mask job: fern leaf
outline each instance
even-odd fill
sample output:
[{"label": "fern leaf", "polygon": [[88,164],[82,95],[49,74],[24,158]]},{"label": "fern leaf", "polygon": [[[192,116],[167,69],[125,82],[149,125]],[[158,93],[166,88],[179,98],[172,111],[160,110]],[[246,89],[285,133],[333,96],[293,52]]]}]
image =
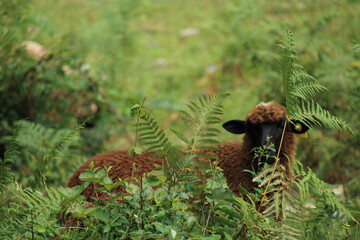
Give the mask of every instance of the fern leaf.
[{"label": "fern leaf", "polygon": [[143,112],[141,116],[142,121],[139,125],[139,129],[140,133],[139,138],[142,142],[143,144],[147,146],[149,150],[157,150],[159,155],[163,156],[167,156],[166,155],[173,147],[166,136],[164,130],[160,129],[160,126],[156,120],[151,116],[149,112],[142,110]]},{"label": "fern leaf", "polygon": [[349,210],[344,207],[344,206],[339,200],[326,186],[325,182],[316,177],[316,176],[309,168],[309,173],[308,173],[311,177],[310,183],[313,188],[318,192],[322,194],[325,199],[327,199],[327,203],[334,209],[332,210],[337,210],[343,213],[350,219],[353,221],[358,223],[356,219],[352,215]]},{"label": "fern leaf", "polygon": [[312,97],[313,96],[317,93],[322,91],[327,90],[326,88],[317,82],[300,82],[298,83],[297,83],[295,88],[293,92],[291,94],[295,97],[297,97],[305,100]]},{"label": "fern leaf", "polygon": [[[34,173],[35,181],[34,187],[36,188],[42,186],[46,186],[46,179],[45,172],[47,169],[48,162],[51,160],[57,160],[62,157],[63,153],[68,150],[69,145],[75,140],[78,138],[80,130],[83,128],[85,123],[82,123],[77,125],[74,130],[69,131],[61,137],[61,139],[45,153],[44,154],[42,160],[39,159],[39,162],[37,168]],[[35,125],[35,129],[40,129],[45,131],[45,128],[38,124]]]},{"label": "fern leaf", "polygon": [[331,128],[335,128],[339,130],[347,130],[354,134],[352,130],[347,124],[346,122],[336,117],[331,115],[330,112],[324,109],[318,104],[313,101],[308,102],[302,102],[301,106],[296,106],[293,111],[289,113],[291,116],[291,120],[296,120],[300,121],[309,126],[314,125],[322,126],[326,126]]},{"label": "fern leaf", "polygon": [[315,103],[312,97],[316,94],[327,89],[323,86],[312,76],[306,73],[302,66],[297,63],[297,53],[294,47],[293,36],[291,32],[288,28],[285,28],[285,32],[287,37],[287,43],[280,44],[281,52],[279,63],[280,71],[282,75],[283,85],[283,89],[287,112],[289,116],[290,120],[297,120],[302,122],[309,127],[313,125],[324,126],[341,130],[347,130],[354,134],[351,128],[347,124],[346,122],[332,115],[327,111],[322,108],[319,104]]},{"label": "fern leaf", "polygon": [[[274,239],[274,237],[279,235],[280,231],[271,219],[259,213],[255,207],[247,202],[241,198],[235,198],[235,203],[242,215],[241,221],[246,229],[248,229],[251,234],[257,236],[257,239]],[[238,237],[239,233],[235,236]]]},{"label": "fern leaf", "polygon": [[[13,157],[17,154],[19,153],[18,147],[19,149],[18,136],[19,132],[22,126],[21,123],[15,130],[12,137],[10,141],[10,143],[5,153],[4,159],[0,159],[0,185],[6,184],[12,182],[13,178],[13,174],[10,172],[10,168],[9,165],[13,163]],[[2,188],[1,188],[0,189],[1,194],[3,190]]]},{"label": "fern leaf", "polygon": [[360,44],[359,43],[355,43],[354,47],[353,45],[354,52],[359,53],[360,53]]},{"label": "fern leaf", "polygon": [[[254,182],[258,182],[262,180],[264,177],[272,173],[272,168],[265,168],[255,176],[252,181]],[[266,184],[267,183],[262,183],[262,185]]]},{"label": "fern leaf", "polygon": [[188,128],[193,132],[193,139],[188,139],[181,135],[175,132],[176,135],[187,144],[187,153],[190,155],[194,153],[196,149],[208,150],[213,149],[213,145],[219,143],[218,136],[219,131],[215,125],[222,121],[220,117],[223,113],[222,109],[223,109],[222,103],[224,99],[229,95],[227,94],[213,94],[215,95],[204,96],[199,98],[197,102],[190,102],[190,104],[187,104],[188,110],[184,110],[180,111],[180,116],[183,121]]}]

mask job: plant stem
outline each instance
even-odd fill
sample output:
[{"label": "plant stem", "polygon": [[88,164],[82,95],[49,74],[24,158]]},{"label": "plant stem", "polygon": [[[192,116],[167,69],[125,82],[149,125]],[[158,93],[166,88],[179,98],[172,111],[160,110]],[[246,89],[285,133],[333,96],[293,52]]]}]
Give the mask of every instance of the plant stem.
[{"label": "plant stem", "polygon": [[140,213],[141,211],[140,220],[141,228],[144,229],[144,222],[142,218],[143,218],[144,201],[143,196],[143,176],[141,173],[140,180]]},{"label": "plant stem", "polygon": [[[276,169],[279,163],[280,159],[280,152],[283,142],[286,128],[287,124],[287,121],[285,121],[284,125],[280,142],[277,154],[275,163],[273,167],[272,172],[269,178],[272,179]],[[258,208],[258,212],[260,212],[266,196],[266,194],[271,182],[271,180],[267,182],[267,184],[262,194],[261,202],[260,203]]]},{"label": "plant stem", "polygon": [[[134,147],[137,147],[139,135],[139,126],[141,115],[142,110],[144,105],[144,103],[146,99],[146,98],[145,96],[142,102],[138,111],[136,125],[135,138],[134,143]],[[133,160],[135,155],[135,153],[133,156]]]},{"label": "plant stem", "polygon": [[208,234],[208,228],[207,230],[209,223],[212,212],[211,208],[208,214],[205,226],[205,227],[204,231],[205,229],[204,235],[207,236]]}]

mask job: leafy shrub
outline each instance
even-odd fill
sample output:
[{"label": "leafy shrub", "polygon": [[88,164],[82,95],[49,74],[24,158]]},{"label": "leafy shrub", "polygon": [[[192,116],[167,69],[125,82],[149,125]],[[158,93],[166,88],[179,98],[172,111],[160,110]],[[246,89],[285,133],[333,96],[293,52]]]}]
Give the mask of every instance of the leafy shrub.
[{"label": "leafy shrub", "polygon": [[[154,171],[139,179],[122,180],[115,183],[106,175],[108,170],[89,169],[80,176],[84,183],[74,188],[42,188],[42,193],[31,188],[23,189],[18,185],[1,185],[4,190],[1,209],[3,216],[1,223],[3,240],[19,237],[26,239],[58,238],[85,239],[129,239],[165,238],[172,239],[316,239],[327,237],[325,239],[337,239],[342,238],[357,239],[356,226],[352,226],[355,220],[350,212],[322,181],[310,170],[305,170],[297,160],[294,170],[295,179],[288,179],[284,171],[277,163],[273,166],[268,166],[258,173],[254,173],[254,181],[259,182],[259,188],[255,189],[255,193],[246,193],[246,199],[236,197],[227,186],[225,178],[214,162],[202,171],[195,170],[185,165],[176,165],[176,176],[182,176],[175,180],[173,169]],[[158,123],[141,107],[144,122],[148,128],[139,132],[161,137],[163,133],[158,127]],[[81,193],[89,184],[97,184],[102,194],[91,203],[85,201]],[[169,151],[164,151],[162,156],[172,163],[181,160]],[[112,193],[111,190],[121,184],[125,187],[125,192]],[[204,106],[210,107],[209,101],[204,101]],[[189,159],[196,159],[195,155],[189,155]],[[154,141],[161,145],[161,140]]]},{"label": "leafy shrub", "polygon": [[[244,193],[244,199],[236,197],[226,185],[226,181],[215,161],[208,165],[199,165],[196,159],[200,156],[194,155],[196,149],[212,149],[214,144],[218,143],[218,131],[213,125],[219,123],[224,95],[213,95],[188,104],[188,110],[181,112],[181,117],[194,134],[190,138],[177,131],[173,131],[186,145],[186,155],[179,157],[180,148],[171,142],[155,119],[139,103],[131,109],[137,118],[137,136],[150,149],[166,160],[165,168],[138,179],[122,180],[115,184],[107,175],[108,170],[90,169],[81,175],[83,185],[72,188],[46,188],[47,168],[51,170],[59,165],[57,160],[62,152],[69,150],[70,143],[79,132],[79,127],[70,132],[54,131],[41,125],[24,122],[29,128],[17,130],[9,145],[9,150],[0,164],[1,214],[0,226],[2,239],[22,238],[27,239],[86,239],[146,239],[150,238],[193,239],[317,239],[326,237],[328,239],[357,239],[358,223],[346,206],[349,202],[339,200],[324,182],[317,178],[313,172],[295,161],[294,179],[288,179],[277,162],[272,166],[267,166],[260,172],[254,174],[254,181],[258,182],[259,186],[254,193]],[[291,64],[282,66],[284,79],[286,103],[293,117],[310,125],[314,123],[348,129],[346,125],[337,118],[332,117],[318,105],[314,108],[305,106],[309,97],[322,88],[296,64],[295,53],[291,45],[284,47],[283,61]],[[33,187],[25,189],[15,182],[8,166],[16,159],[20,145],[35,156],[32,160],[38,160],[38,165],[34,165],[34,174]],[[100,185],[99,189],[103,194],[90,203],[85,201],[81,193],[90,184]],[[32,142],[28,139],[29,135],[34,137],[33,129],[43,137]],[[120,184],[124,186],[125,192],[112,193],[111,190]],[[129,153],[140,154],[141,150],[136,143]],[[307,83],[306,92],[299,92],[299,83]],[[306,103],[296,108],[302,100]],[[34,152],[33,145],[39,145]],[[304,112],[310,116],[306,117],[302,116]],[[48,159],[56,159],[52,164]]]}]

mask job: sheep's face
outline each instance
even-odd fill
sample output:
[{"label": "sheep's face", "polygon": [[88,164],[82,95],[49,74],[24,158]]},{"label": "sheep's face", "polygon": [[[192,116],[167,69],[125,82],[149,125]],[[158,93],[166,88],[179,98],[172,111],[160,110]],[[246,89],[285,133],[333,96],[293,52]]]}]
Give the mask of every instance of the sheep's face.
[{"label": "sheep's face", "polygon": [[[261,148],[267,154],[260,154],[260,161],[272,164],[275,162],[277,151],[279,149],[283,131],[286,120],[286,111],[284,107],[271,101],[270,103],[262,104],[257,105],[254,109],[249,112],[244,121],[240,120],[232,120],[223,124],[223,127],[228,131],[232,133],[239,134],[245,133],[250,141],[250,146],[252,149],[257,148]],[[285,131],[291,134],[293,134],[290,132],[301,133],[307,132],[308,128],[297,121],[297,127],[291,125],[293,124],[288,122]],[[301,131],[298,129],[301,128]]]}]

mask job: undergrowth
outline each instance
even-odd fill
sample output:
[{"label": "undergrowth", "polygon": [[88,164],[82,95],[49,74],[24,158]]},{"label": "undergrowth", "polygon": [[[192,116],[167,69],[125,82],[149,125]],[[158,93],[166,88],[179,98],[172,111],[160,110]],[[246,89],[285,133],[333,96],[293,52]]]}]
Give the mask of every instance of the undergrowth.
[{"label": "undergrowth", "polygon": [[[220,132],[218,128],[223,110],[222,104],[227,95],[218,94],[202,97],[197,101],[191,102],[180,114],[182,121],[192,133],[188,136],[176,130],[171,131],[184,142],[186,151],[169,140],[166,129],[162,129],[151,113],[144,108],[143,104],[135,104],[131,110],[136,122],[136,141],[129,154],[144,154],[137,140],[150,151],[165,160],[162,168],[147,174],[138,179],[125,179],[115,182],[107,176],[109,169],[89,169],[79,177],[85,182],[80,186],[70,188],[56,187],[47,187],[47,176],[49,167],[55,171],[57,159],[64,156],[79,133],[82,124],[71,131],[54,131],[35,124],[24,122],[18,127],[8,145],[8,149],[0,165],[0,186],[1,192],[0,207],[0,235],[1,239],[228,239],[359,239],[358,223],[349,209],[351,202],[343,196],[339,197],[333,193],[331,187],[317,177],[311,169],[305,168],[298,160],[294,160],[293,178],[289,179],[276,159],[274,165],[265,166],[260,172],[254,172],[254,181],[259,184],[254,193],[249,193],[244,190],[244,198],[236,197],[228,187],[221,170],[217,165],[216,159],[205,164],[197,159],[205,156],[199,155],[198,150],[213,150],[219,142]],[[293,48],[291,33],[287,30],[289,46],[284,46],[280,62],[289,121],[301,121],[310,126],[318,124],[341,129],[350,129],[343,121],[331,115],[311,99],[314,94],[324,88],[296,62],[296,53]],[[15,160],[24,157],[19,154],[19,147],[26,148],[36,156],[37,166],[31,170],[35,176],[31,187],[23,188],[9,168]],[[80,193],[90,184],[95,183],[100,186],[98,190],[105,193],[88,203]],[[44,135],[44,139],[27,140],[26,132],[36,130]],[[114,193],[110,191],[120,185],[127,191]],[[257,154],[262,154],[261,149],[257,149]]]}]

